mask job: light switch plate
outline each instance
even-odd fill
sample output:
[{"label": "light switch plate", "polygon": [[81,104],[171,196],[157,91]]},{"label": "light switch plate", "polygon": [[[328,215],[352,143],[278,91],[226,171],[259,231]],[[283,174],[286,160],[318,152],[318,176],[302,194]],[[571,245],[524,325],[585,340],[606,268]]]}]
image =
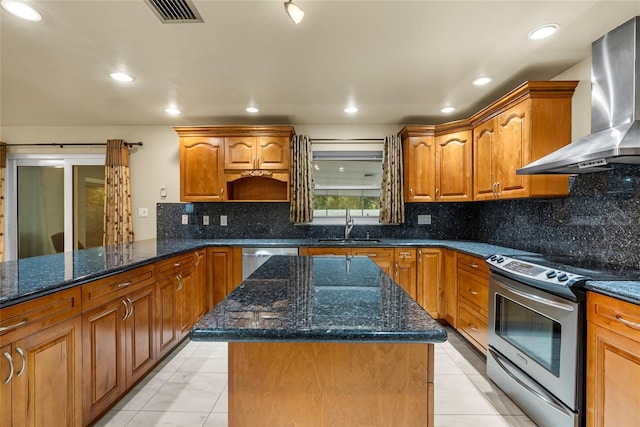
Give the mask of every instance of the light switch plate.
[{"label": "light switch plate", "polygon": [[227,216],[225,215],[221,215],[220,218],[220,225],[223,226],[227,226]]},{"label": "light switch plate", "polygon": [[203,218],[203,225],[209,225],[209,217],[208,215],[204,215]]},{"label": "light switch plate", "polygon": [[139,208],[139,214],[138,212],[139,217],[144,218],[148,217],[148,208]]},{"label": "light switch plate", "polygon": [[188,223],[188,216],[187,214],[183,214],[182,217],[182,223],[183,225],[187,225]]},{"label": "light switch plate", "polygon": [[430,225],[431,223],[431,215],[418,215],[418,224],[423,225]]}]

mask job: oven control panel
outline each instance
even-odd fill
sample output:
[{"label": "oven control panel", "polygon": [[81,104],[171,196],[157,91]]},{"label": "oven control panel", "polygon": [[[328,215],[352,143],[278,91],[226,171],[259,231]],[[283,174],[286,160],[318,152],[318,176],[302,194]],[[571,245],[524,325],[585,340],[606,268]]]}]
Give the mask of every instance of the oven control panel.
[{"label": "oven control panel", "polygon": [[486,261],[493,270],[500,271],[509,275],[560,286],[569,286],[579,281],[587,279],[585,277],[576,274],[546,266],[539,265],[528,261],[524,261],[496,254],[487,258]]}]

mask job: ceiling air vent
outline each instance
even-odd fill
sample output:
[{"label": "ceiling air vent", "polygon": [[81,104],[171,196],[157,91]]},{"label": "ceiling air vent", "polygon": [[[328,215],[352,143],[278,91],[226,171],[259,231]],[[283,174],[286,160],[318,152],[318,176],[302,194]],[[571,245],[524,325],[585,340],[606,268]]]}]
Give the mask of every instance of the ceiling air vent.
[{"label": "ceiling air vent", "polygon": [[163,23],[197,23],[204,22],[198,11],[196,9],[191,0],[145,0],[145,1]]}]

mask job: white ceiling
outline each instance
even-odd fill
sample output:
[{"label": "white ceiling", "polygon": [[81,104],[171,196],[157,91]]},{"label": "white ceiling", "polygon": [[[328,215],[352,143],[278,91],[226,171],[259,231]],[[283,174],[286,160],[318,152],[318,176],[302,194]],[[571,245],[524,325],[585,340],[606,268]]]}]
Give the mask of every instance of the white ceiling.
[{"label": "white ceiling", "polygon": [[[640,1],[361,1],[295,0],[307,15],[297,26],[285,14],[282,0],[241,1],[193,0],[205,23],[163,24],[143,0],[106,1],[96,0],[29,0],[44,16],[40,23],[25,22],[1,10],[0,126],[60,125],[65,126],[132,125],[279,124],[433,124],[469,116],[526,80],[548,80],[589,56],[592,41],[640,12]],[[534,42],[526,38],[530,30],[549,21],[561,24],[560,32],[548,39]],[[112,71],[127,71],[137,79],[131,84],[119,84],[108,77]],[[483,88],[471,86],[471,80],[484,73],[495,77],[494,82]],[[184,112],[180,117],[168,117],[162,110],[172,102]],[[351,102],[361,108],[355,115],[347,115],[341,110]],[[454,105],[459,109],[449,116],[438,112],[443,105]],[[251,103],[260,106],[261,112],[253,116],[243,110]]]}]

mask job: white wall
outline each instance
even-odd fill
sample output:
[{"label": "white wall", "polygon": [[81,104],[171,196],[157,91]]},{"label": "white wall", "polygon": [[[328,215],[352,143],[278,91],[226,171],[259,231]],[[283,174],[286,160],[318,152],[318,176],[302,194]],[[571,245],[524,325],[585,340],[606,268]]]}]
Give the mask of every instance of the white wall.
[{"label": "white wall", "polygon": [[578,80],[579,82],[572,99],[572,140],[573,140],[591,133],[591,56],[590,56],[552,79],[553,80]]}]

